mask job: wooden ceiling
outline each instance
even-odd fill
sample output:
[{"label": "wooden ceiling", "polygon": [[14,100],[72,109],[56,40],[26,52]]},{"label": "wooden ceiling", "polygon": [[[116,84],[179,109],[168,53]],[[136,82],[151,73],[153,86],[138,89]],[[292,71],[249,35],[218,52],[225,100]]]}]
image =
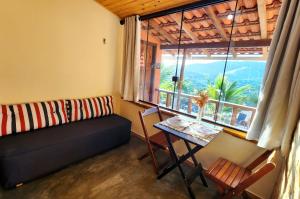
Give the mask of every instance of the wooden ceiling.
[{"label": "wooden ceiling", "polygon": [[164,10],[180,6],[199,1],[200,0],[95,0],[111,11],[117,15],[122,19],[128,16],[135,15],[144,15]]},{"label": "wooden ceiling", "polygon": [[[263,46],[260,43],[266,43],[265,40],[271,40],[276,24],[282,0],[238,0],[236,16],[234,21],[227,16],[234,14],[236,0],[229,0],[229,1],[184,12],[184,15],[180,43],[184,45],[197,44],[201,45],[211,43],[213,46],[229,41],[233,21],[234,22],[231,39],[235,42],[244,41],[250,41],[248,46],[241,46],[236,48],[232,48],[234,54],[267,54],[267,45]],[[121,18],[138,14],[142,16],[148,14],[180,6],[199,1],[200,0],[95,0]],[[147,30],[148,26],[148,21],[142,21],[142,31],[147,32],[156,40],[159,41],[160,45],[167,51],[166,46],[178,45],[180,35],[181,13],[176,13],[156,18],[149,20],[149,30]],[[226,53],[226,47],[218,47],[218,48],[207,45],[207,48],[192,48],[188,51],[209,55],[213,54]],[[170,52],[174,51],[171,46],[169,49]]]}]

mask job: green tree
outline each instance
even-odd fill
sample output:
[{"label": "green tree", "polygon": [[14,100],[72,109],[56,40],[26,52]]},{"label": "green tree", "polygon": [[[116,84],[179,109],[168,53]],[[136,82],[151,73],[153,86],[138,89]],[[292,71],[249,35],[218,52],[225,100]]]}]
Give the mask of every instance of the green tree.
[{"label": "green tree", "polygon": [[160,70],[160,82],[162,82],[167,81],[171,79],[174,73],[174,67],[166,67],[162,64],[161,63]]},{"label": "green tree", "polygon": [[219,95],[221,95],[221,100],[223,101],[235,103],[240,104],[244,104],[246,103],[248,98],[247,93],[251,88],[251,85],[239,86],[241,87],[238,86],[236,81],[230,82],[226,76],[224,77],[223,84],[222,86],[222,82],[223,77],[222,75],[218,75],[214,81],[215,82],[209,82],[207,89],[209,97],[215,99],[219,100]]},{"label": "green tree", "polygon": [[[162,64],[160,72],[160,88],[164,90],[171,91],[173,91],[174,87],[174,82],[172,82],[172,77],[174,74],[175,69],[171,67],[164,67]],[[183,80],[182,92],[185,93],[192,94],[196,91],[194,91],[194,86],[191,81],[185,80]]]},{"label": "green tree", "polygon": [[256,107],[258,103],[259,95],[255,90],[251,90],[253,91],[249,93],[249,96],[247,100],[247,105],[249,106]]}]

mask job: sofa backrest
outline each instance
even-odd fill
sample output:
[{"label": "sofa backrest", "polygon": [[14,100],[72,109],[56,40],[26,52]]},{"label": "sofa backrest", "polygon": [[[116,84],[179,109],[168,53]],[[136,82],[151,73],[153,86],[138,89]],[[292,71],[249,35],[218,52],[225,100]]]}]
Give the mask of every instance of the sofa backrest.
[{"label": "sofa backrest", "polygon": [[43,102],[37,102],[20,104],[8,105],[0,105],[0,137],[8,135],[13,134],[21,133],[47,127],[68,123],[70,121],[76,121],[93,118],[110,115],[114,113],[113,106],[113,101],[112,96],[103,96],[101,97],[96,97],[81,99],[60,100]]},{"label": "sofa backrest", "polygon": [[113,106],[113,101],[112,96],[103,96],[101,97],[96,97],[81,99],[75,99],[67,100],[68,111],[69,121],[74,122],[72,121],[76,121],[93,118],[110,115],[114,113]]},{"label": "sofa backrest", "polygon": [[68,122],[66,104],[66,100],[56,100],[58,101],[38,102],[21,104],[9,105],[0,105],[0,136],[4,136],[12,134],[20,133],[30,131],[36,129],[48,127],[63,124]]}]

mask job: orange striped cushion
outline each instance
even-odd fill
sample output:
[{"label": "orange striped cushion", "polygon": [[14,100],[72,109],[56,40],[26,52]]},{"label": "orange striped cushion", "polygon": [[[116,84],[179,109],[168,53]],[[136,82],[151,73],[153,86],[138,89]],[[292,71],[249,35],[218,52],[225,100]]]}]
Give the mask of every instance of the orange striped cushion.
[{"label": "orange striped cushion", "polygon": [[57,125],[62,124],[68,122],[66,106],[65,100],[56,100],[58,101],[39,102],[22,104],[8,105],[0,105],[0,136],[4,136],[17,133],[29,131],[36,129]]},{"label": "orange striped cushion", "polygon": [[69,120],[72,121],[76,121],[93,118],[110,115],[113,114],[113,105],[112,96],[103,96],[101,97],[97,97],[81,99],[74,99],[68,100],[67,99]]}]

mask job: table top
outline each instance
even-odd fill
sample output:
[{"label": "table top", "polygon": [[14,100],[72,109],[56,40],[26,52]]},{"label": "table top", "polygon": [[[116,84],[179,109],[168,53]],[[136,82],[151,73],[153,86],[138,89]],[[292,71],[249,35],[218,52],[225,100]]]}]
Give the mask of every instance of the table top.
[{"label": "table top", "polygon": [[[179,138],[189,142],[196,145],[200,145],[200,146],[204,147],[210,143],[214,138],[210,140],[205,140],[198,137],[196,137],[190,134],[188,134],[180,130],[172,128],[169,126],[163,124],[164,122],[165,121],[154,124],[154,128],[155,127],[165,132],[173,135]],[[196,120],[192,119],[188,119],[189,121],[194,120],[193,122],[196,122]],[[223,129],[219,128],[219,132],[223,131],[221,130]],[[179,117],[177,116],[176,116],[172,118]]]}]

